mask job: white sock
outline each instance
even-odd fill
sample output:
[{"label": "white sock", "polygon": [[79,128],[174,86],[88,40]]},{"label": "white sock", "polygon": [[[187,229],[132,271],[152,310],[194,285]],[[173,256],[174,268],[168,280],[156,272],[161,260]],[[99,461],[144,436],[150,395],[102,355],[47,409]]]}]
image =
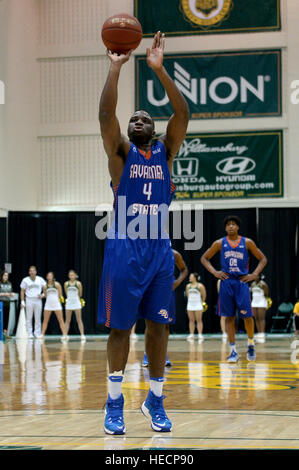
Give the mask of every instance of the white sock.
[{"label": "white sock", "polygon": [[235,343],[230,343],[231,351],[231,352],[235,351],[233,352],[237,352]]},{"label": "white sock", "polygon": [[121,388],[123,379],[123,375],[121,371],[117,371],[119,372],[114,372],[110,374],[109,373],[108,382],[108,392],[110,396],[112,399],[116,399],[120,397],[121,393]]},{"label": "white sock", "polygon": [[164,379],[163,377],[155,378],[150,377],[150,389],[157,397],[161,397],[162,395],[163,385]]}]

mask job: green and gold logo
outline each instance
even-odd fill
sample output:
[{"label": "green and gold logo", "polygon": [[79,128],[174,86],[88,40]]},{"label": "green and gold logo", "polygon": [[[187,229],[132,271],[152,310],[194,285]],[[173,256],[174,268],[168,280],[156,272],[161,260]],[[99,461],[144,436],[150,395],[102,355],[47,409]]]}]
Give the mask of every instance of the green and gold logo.
[{"label": "green and gold logo", "polygon": [[208,28],[217,25],[227,18],[230,12],[233,5],[232,0],[181,0],[181,7],[186,17],[190,23],[194,26],[199,26],[203,28]]}]

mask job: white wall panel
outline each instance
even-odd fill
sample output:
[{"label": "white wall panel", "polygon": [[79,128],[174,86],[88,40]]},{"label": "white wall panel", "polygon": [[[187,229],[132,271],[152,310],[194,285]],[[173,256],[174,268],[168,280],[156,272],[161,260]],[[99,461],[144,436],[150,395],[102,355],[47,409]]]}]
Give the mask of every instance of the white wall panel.
[{"label": "white wall panel", "polygon": [[103,201],[112,202],[112,192],[108,185],[110,181],[107,170],[107,158],[104,154],[101,142],[98,136],[79,136],[53,137],[39,138],[40,147],[41,169],[41,182],[40,205],[44,207],[54,206],[59,208],[63,206],[76,207],[84,206],[95,207]]},{"label": "white wall panel", "polygon": [[93,121],[97,120],[99,96],[107,75],[108,67],[107,57],[103,57],[83,57],[43,60],[39,61],[40,69],[40,124],[69,123],[74,122]]},{"label": "white wall panel", "polygon": [[36,62],[37,24],[36,4],[35,0],[1,0],[0,8],[0,78],[5,84],[5,104],[0,104],[0,163],[1,167],[0,182],[0,208],[12,210],[36,210],[39,187],[39,159],[36,133],[38,125],[38,66]]},{"label": "white wall panel", "polygon": [[39,36],[39,41],[41,45],[69,44],[77,44],[94,40],[98,40],[100,36],[100,31],[99,27],[102,23],[103,18],[108,17],[109,5],[108,1],[96,0],[39,0],[39,15],[40,19]]},{"label": "white wall panel", "polygon": [[[7,101],[1,110],[2,138],[0,144],[0,155],[3,171],[0,178],[2,207],[12,209],[27,210],[44,209],[56,207],[60,209],[93,208],[98,204],[112,202],[107,161],[102,146],[97,119],[100,94],[106,79],[109,64],[101,38],[101,26],[108,16],[121,12],[133,13],[133,0],[1,0],[0,21],[1,29],[0,36],[5,47],[0,49],[0,78],[6,82]],[[298,0],[282,0],[282,32],[215,35],[198,38],[198,43],[191,37],[174,37],[166,39],[166,52],[188,52],[193,50],[210,51],[216,50],[274,48],[281,47],[283,51],[283,116],[277,118],[228,120],[222,121],[190,121],[189,132],[207,132],[283,128],[285,132],[285,199],[248,201],[244,200],[229,201],[229,207],[242,207],[252,204],[260,206],[273,205],[299,205],[299,188],[298,183],[299,105],[290,104],[291,80],[299,80],[298,41],[298,27],[299,15]],[[125,134],[129,117],[134,109],[134,61],[130,60],[121,71],[117,112],[122,130]],[[136,52],[141,55],[151,43],[151,39],[144,39]],[[228,201],[206,202],[207,207],[227,207]],[[164,132],[166,122],[156,122],[157,132]]]},{"label": "white wall panel", "polygon": [[[110,179],[108,171],[107,157],[104,152],[99,132],[98,115],[99,98],[106,79],[109,65],[101,40],[101,26],[108,16],[124,11],[133,14],[133,0],[38,0],[39,20],[38,44],[39,48],[38,60],[40,75],[40,116],[38,132],[41,164],[39,205],[41,209],[52,207],[64,208],[81,207],[92,208],[99,204],[112,202],[112,193],[109,185]],[[132,65],[126,65],[122,72],[118,107],[117,111],[123,132],[126,132],[127,122],[134,105],[134,74]]]},{"label": "white wall panel", "polygon": [[45,46],[79,44],[96,41],[100,41],[101,35],[101,26],[107,17],[120,12],[133,13],[133,0],[39,0],[39,46]]}]

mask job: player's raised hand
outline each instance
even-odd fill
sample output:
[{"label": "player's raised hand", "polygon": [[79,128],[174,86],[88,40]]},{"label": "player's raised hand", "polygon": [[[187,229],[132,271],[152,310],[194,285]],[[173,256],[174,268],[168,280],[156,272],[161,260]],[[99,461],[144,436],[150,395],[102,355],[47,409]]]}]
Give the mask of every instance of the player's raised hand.
[{"label": "player's raised hand", "polygon": [[165,34],[163,34],[159,30],[154,36],[152,48],[147,48],[146,52],[147,56],[147,64],[154,70],[160,69],[162,67],[163,63],[164,54],[165,40]]},{"label": "player's raised hand", "polygon": [[131,55],[132,51],[132,50],[129,51],[125,54],[120,54],[110,51],[107,48],[107,55],[111,62],[112,63],[121,67],[122,65],[128,61]]}]

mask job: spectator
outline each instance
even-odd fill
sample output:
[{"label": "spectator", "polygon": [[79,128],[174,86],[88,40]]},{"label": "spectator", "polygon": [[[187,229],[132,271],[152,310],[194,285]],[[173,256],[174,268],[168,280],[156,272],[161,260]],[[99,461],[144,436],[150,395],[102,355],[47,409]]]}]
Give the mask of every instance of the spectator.
[{"label": "spectator", "polygon": [[54,311],[58,320],[62,334],[62,340],[66,340],[65,330],[65,326],[63,318],[63,313],[62,309],[61,300],[63,300],[62,289],[60,283],[55,280],[54,273],[50,271],[47,273],[46,278],[47,284],[43,288],[43,292],[46,298],[46,302],[44,308],[44,318],[42,328],[42,337],[44,337],[48,324],[51,314]]},{"label": "spectator", "polygon": [[189,283],[186,287],[186,297],[188,298],[187,309],[188,316],[189,320],[189,335],[186,339],[192,341],[194,337],[195,325],[196,325],[198,332],[198,340],[200,343],[204,339],[202,334],[203,328],[202,316],[203,310],[203,303],[206,299],[206,290],[204,285],[198,282],[199,278],[200,279],[197,273],[191,273],[189,277]]},{"label": "spectator", "polygon": [[82,297],[82,289],[83,291],[82,283],[78,279],[78,275],[74,270],[70,270],[68,274],[69,280],[64,283],[64,290],[67,297],[65,306],[66,314],[65,331],[65,335],[68,335],[71,319],[73,311],[75,311],[76,318],[81,337],[81,341],[85,342],[86,338],[84,334],[84,326],[82,320],[82,308],[85,304],[84,300]]},{"label": "spectator", "polygon": [[262,275],[260,275],[250,284],[250,289],[252,296],[252,302],[251,304],[256,325],[258,333],[256,335],[256,341],[262,343],[266,342],[265,341],[266,312],[268,304],[267,298],[269,295],[269,290],[268,286],[264,280]]},{"label": "spectator", "polygon": [[10,300],[14,295],[11,282],[9,280],[9,274],[7,271],[3,271],[0,275],[0,301],[3,302],[3,329],[7,329],[8,325],[9,313],[10,304]]},{"label": "spectator", "polygon": [[[35,266],[30,266],[29,271],[29,276],[23,279],[20,286],[21,287],[21,291],[20,295],[21,305],[26,308],[26,326],[29,339],[33,339],[34,337],[40,339],[42,338],[41,331],[41,327],[42,299],[46,296],[41,293],[44,285],[47,283],[41,276],[37,276],[37,270]],[[33,316],[34,314],[34,336],[33,333],[33,328],[32,324]]]}]

